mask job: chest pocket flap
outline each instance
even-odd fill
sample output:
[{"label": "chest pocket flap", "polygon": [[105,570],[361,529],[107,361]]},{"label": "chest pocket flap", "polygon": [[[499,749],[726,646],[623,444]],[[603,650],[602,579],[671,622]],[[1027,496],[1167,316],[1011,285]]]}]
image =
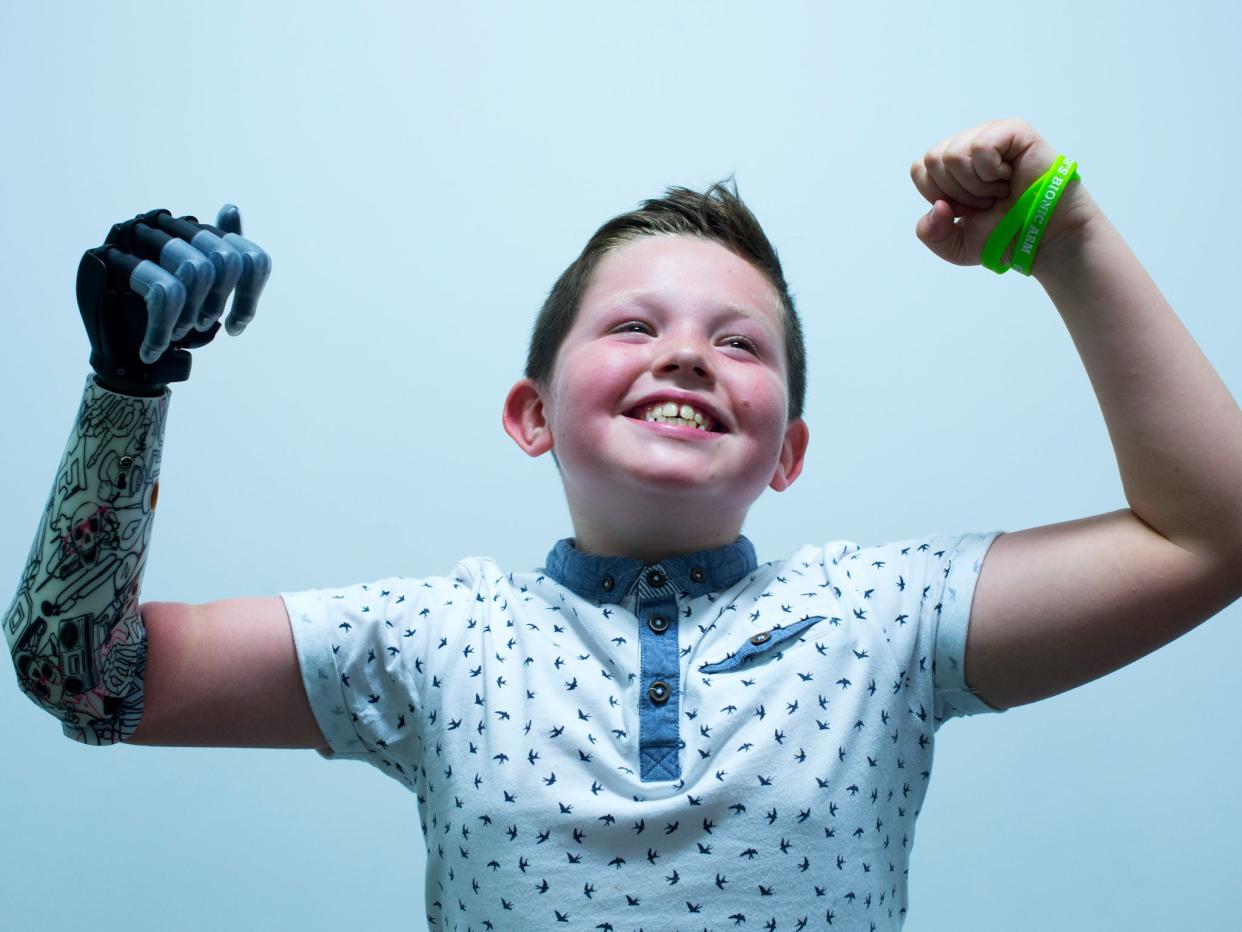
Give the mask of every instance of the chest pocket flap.
[{"label": "chest pocket flap", "polygon": [[813,625],[825,619],[826,616],[811,616],[784,627],[779,626],[769,630],[759,632],[747,639],[739,650],[731,653],[723,660],[698,667],[698,672],[707,674],[731,672],[737,669],[750,660],[773,653],[789,642],[796,638]]}]

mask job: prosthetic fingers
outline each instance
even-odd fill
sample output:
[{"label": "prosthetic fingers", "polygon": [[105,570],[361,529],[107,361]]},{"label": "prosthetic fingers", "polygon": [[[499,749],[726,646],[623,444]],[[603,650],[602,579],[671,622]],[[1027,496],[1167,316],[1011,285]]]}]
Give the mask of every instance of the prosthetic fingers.
[{"label": "prosthetic fingers", "polygon": [[191,365],[190,350],[204,345],[215,338],[229,293],[234,292],[232,307],[223,327],[233,336],[240,334],[255,315],[257,302],[270,273],[271,259],[263,249],[241,235],[240,213],[233,204],[222,207],[215,225],[201,224],[192,216],[174,218],[168,210],[154,210],[113,226],[103,245],[86,251],[78,267],[77,301],[92,348],[90,363],[101,386],[121,394],[158,397],[169,382],[187,380]]}]

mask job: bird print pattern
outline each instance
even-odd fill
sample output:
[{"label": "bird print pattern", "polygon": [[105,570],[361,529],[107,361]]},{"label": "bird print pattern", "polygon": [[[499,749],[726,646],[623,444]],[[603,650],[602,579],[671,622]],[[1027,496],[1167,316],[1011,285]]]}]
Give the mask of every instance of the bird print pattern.
[{"label": "bird print pattern", "polygon": [[[308,698],[334,758],[365,760],[415,792],[427,856],[426,921],[430,930],[629,930],[820,929],[899,930],[907,915],[907,875],[915,823],[928,787],[936,729],[952,717],[995,711],[967,687],[962,671],[971,596],[992,533],[918,539],[866,548],[844,540],[800,548],[790,559],[757,565],[748,541],[657,564],[584,555],[562,540],[541,570],[508,574],[488,558],[465,558],[445,577],[396,577],[341,588],[284,593]],[[650,749],[668,748],[664,769],[643,768]],[[652,677],[668,681],[675,696],[653,700]]]}]

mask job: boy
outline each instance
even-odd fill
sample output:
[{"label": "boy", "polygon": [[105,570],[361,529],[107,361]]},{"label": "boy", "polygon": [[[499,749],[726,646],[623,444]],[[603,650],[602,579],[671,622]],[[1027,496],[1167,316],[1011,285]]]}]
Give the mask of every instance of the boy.
[{"label": "boy", "polygon": [[[720,185],[701,196],[681,188],[603,226],[553,288],[535,329],[527,368],[504,402],[504,429],[529,456],[553,452],[565,489],[575,536],[556,543],[540,571],[512,573],[481,557],[462,560],[450,574],[194,606],[137,601],[156,493],[167,383],[188,376],[187,351],[213,337],[228,290],[238,291],[226,328],[238,334],[252,315],[268,262],[228,210],[212,228],[154,213],[115,228],[108,247],[85,256],[78,289],[95,369],[24,578],[5,623],[21,686],[84,742],[317,748],[325,756],[367,760],[416,792],[428,855],[427,922],[435,929],[901,928],[907,909],[906,868],[939,725],[949,718],[1029,703],[1088,682],[1176,638],[1242,595],[1242,412],[1080,182],[1070,183],[1050,217],[1033,271],[1065,319],[1095,386],[1117,453],[1130,509],[1029,531],[926,538],[864,549],[845,540],[801,548],[787,559],[761,565],[740,530],[749,507],[767,485],[781,492],[799,477],[807,445],[801,332],[776,255],[745,206]],[[915,185],[932,205],[915,234],[947,262],[977,264],[989,233],[1055,154],[1024,122],[993,121],[942,142],[911,168]]]}]

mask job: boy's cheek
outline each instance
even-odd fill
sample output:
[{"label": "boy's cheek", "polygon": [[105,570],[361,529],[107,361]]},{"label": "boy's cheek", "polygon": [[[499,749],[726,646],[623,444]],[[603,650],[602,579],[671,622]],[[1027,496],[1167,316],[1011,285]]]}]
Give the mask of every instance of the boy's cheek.
[{"label": "boy's cheek", "polygon": [[558,384],[560,407],[579,417],[604,409],[609,412],[624,400],[636,377],[632,362],[622,359],[596,357],[566,360],[567,365],[562,371],[565,376]]}]

